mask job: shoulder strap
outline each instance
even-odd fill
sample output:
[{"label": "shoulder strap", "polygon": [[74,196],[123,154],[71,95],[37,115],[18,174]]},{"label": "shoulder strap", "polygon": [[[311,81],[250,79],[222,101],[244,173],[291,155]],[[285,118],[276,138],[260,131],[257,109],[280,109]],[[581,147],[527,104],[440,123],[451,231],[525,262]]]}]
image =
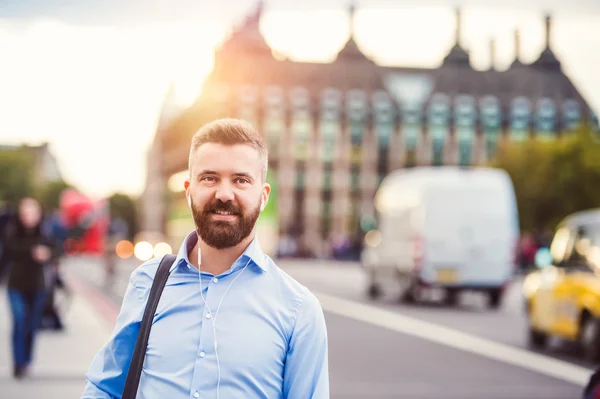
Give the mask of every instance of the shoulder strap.
[{"label": "shoulder strap", "polygon": [[175,255],[168,254],[164,256],[159,265],[156,273],[146,305],[136,343],[129,368],[123,392],[122,399],[135,399],[137,393],[148,342],[150,331],[155,313],[163,290],[169,275],[169,271],[176,258]]}]

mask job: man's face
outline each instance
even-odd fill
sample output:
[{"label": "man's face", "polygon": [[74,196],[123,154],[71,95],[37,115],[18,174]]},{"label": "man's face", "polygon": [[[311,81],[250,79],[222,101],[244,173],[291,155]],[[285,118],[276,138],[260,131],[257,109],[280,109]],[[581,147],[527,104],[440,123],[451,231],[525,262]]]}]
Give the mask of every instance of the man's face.
[{"label": "man's face", "polygon": [[267,202],[271,187],[261,180],[263,164],[258,151],[247,145],[237,145],[229,146],[213,143],[207,143],[200,146],[195,152],[191,165],[191,177],[185,184],[186,192],[190,200],[192,213],[199,236],[209,246],[219,249],[229,248],[238,244],[252,233],[260,212],[261,202]]}]

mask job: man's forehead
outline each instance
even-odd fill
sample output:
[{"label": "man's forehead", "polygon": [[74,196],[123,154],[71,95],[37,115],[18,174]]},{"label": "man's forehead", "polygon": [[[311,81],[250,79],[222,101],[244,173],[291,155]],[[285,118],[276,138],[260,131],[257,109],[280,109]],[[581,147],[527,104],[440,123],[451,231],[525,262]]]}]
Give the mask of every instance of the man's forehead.
[{"label": "man's forehead", "polygon": [[[261,165],[260,156],[257,150],[248,145],[244,145],[226,146],[212,143],[208,143],[200,146],[193,155],[192,167],[195,174],[203,173],[232,174],[243,174],[255,177],[260,176]],[[223,154],[223,151],[231,151],[231,154]]]},{"label": "man's forehead", "polygon": [[198,147],[194,153],[194,158],[196,158],[195,154],[196,155],[201,155],[202,158],[212,155],[219,154],[223,152],[227,152],[236,153],[236,155],[245,155],[249,157],[254,157],[259,158],[259,151],[251,145],[247,144],[240,144],[226,145],[218,143],[204,143]]}]

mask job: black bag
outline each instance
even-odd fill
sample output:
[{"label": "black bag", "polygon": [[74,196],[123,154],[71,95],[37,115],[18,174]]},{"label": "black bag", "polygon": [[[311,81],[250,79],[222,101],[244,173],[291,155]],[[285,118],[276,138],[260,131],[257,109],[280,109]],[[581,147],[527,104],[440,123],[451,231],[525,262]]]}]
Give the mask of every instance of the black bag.
[{"label": "black bag", "polygon": [[143,316],[127,376],[123,392],[122,399],[135,399],[137,393],[148,342],[150,331],[155,313],[163,290],[169,275],[169,271],[177,256],[168,254],[164,256],[159,265],[150,292]]}]

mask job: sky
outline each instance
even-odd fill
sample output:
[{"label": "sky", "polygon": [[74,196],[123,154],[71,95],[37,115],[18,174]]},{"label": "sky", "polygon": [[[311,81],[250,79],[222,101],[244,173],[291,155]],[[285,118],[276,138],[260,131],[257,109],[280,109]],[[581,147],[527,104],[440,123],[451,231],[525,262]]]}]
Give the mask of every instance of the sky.
[{"label": "sky", "polygon": [[[171,85],[175,87],[176,101],[183,106],[190,103],[199,93],[202,80],[211,69],[213,50],[234,23],[251,11],[255,2],[251,0],[223,0],[219,2],[203,0],[22,0],[0,3],[0,144],[28,143],[35,145],[47,141],[65,179],[91,196],[102,197],[117,191],[139,196],[145,185],[146,153],[153,138],[165,94]],[[489,66],[489,39],[495,37],[497,49],[496,67],[505,69],[514,57],[513,32],[517,27],[521,32],[521,59],[527,62],[536,59],[544,44],[544,13],[549,10],[553,15],[552,45],[566,72],[596,110],[600,110],[600,50],[600,2],[593,0],[535,0],[523,5],[517,0],[410,1],[406,0],[365,0],[355,2],[358,9],[354,26],[356,41],[362,50],[381,64],[436,67],[453,44],[455,24],[453,8],[459,3],[463,11],[462,41],[470,51],[474,68],[485,69]],[[271,0],[266,2],[261,30],[273,49],[297,61],[329,62],[344,44],[349,35],[348,0]]]}]

